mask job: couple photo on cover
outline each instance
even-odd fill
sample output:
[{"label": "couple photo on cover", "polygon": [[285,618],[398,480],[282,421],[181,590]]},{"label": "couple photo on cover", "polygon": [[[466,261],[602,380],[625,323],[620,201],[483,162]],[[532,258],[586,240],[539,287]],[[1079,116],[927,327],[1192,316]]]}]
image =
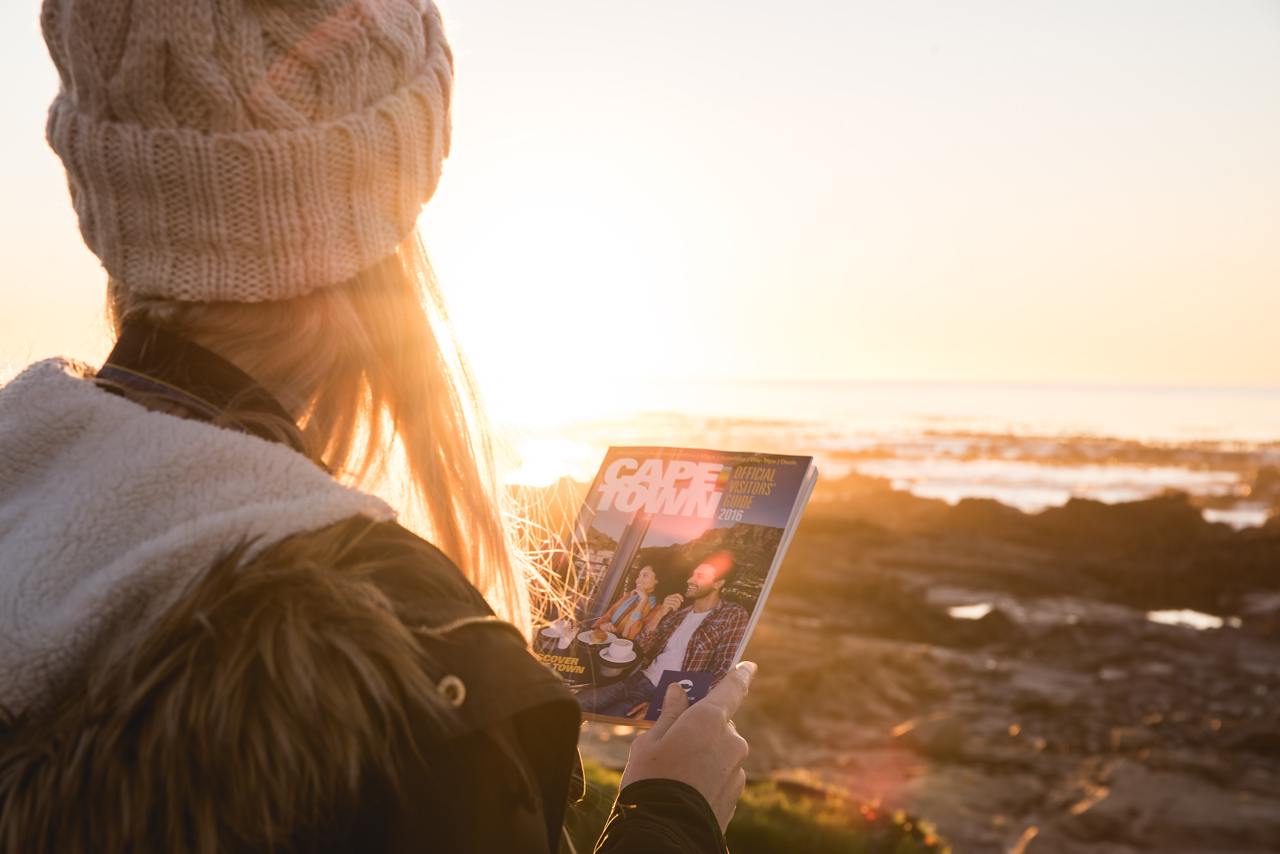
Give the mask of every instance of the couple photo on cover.
[{"label": "couple photo on cover", "polygon": [[749,615],[745,607],[722,597],[722,590],[733,581],[737,571],[733,555],[722,550],[699,562],[688,576],[684,593],[672,593],[658,603],[653,593],[659,579],[653,567],[646,564],[637,571],[631,592],[614,603],[593,627],[618,634],[622,638],[633,639],[639,666],[628,676],[610,684],[587,688],[576,696],[585,712],[618,717],[647,717],[652,702],[672,679],[663,679],[664,673],[677,677],[694,700],[725,676],[748,627]]}]

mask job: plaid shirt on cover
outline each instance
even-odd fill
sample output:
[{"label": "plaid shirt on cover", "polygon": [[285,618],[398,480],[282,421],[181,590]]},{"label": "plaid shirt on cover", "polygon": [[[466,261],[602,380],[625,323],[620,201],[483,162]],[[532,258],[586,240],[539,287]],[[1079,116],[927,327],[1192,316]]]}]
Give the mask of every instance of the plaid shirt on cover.
[{"label": "plaid shirt on cover", "polygon": [[[727,672],[737,650],[745,635],[749,619],[748,611],[740,605],[721,600],[710,612],[693,634],[686,649],[682,670],[710,672],[714,674],[712,684],[719,682]],[[671,635],[693,608],[690,604],[666,616],[655,626],[642,632],[635,641],[642,653],[642,666],[648,666],[662,651]]]}]

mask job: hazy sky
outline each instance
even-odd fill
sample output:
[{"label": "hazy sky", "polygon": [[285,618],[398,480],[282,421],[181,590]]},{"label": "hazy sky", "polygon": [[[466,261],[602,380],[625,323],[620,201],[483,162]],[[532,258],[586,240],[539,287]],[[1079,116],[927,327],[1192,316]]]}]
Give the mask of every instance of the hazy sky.
[{"label": "hazy sky", "polygon": [[[1280,0],[918,2],[663,0],[642,4],[594,0],[442,2],[457,61],[454,153],[422,226],[462,336],[483,377],[513,383],[630,374],[719,378],[922,379],[1280,385]],[[102,273],[79,240],[59,164],[43,143],[43,112],[57,85],[37,30],[37,3],[8,0],[0,14],[0,57],[7,130],[0,142],[2,255],[0,361],[21,362],[59,352],[92,359],[103,355]]]}]

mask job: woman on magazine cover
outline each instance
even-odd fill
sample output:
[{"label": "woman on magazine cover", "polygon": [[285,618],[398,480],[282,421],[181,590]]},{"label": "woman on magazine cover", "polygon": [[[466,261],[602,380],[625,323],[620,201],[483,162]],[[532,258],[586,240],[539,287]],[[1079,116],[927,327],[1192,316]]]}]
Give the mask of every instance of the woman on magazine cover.
[{"label": "woman on magazine cover", "polygon": [[[509,541],[482,422],[413,227],[447,156],[453,59],[431,0],[173,0],[44,0],[41,24],[62,84],[48,116],[47,139],[64,164],[83,237],[108,271],[108,314],[118,340],[100,369],[56,358],[31,365],[0,392],[0,850],[15,852],[557,851],[566,804],[574,798],[579,708],[560,681],[529,655],[530,589],[540,577]],[[746,745],[727,720],[744,697],[754,666],[743,664],[715,695],[690,708],[676,689],[655,727],[636,741],[614,812],[597,849],[610,852],[724,851],[723,831],[742,788]],[[404,472],[410,497],[402,527],[390,506],[367,490]]]},{"label": "woman on magazine cover", "polygon": [[648,624],[649,618],[657,604],[657,600],[654,594],[658,581],[656,573],[652,566],[645,565],[637,572],[631,592],[625,594],[609,606],[604,615],[592,626],[607,632],[612,632],[623,638],[634,639]]}]

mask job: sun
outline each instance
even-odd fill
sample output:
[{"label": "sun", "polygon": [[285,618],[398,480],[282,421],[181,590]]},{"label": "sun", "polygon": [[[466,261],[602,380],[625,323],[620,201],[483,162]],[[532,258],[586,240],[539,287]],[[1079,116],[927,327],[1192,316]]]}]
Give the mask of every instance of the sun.
[{"label": "sun", "polygon": [[621,380],[677,371],[681,357],[668,342],[674,319],[688,329],[691,321],[680,316],[681,292],[688,291],[688,249],[672,213],[658,204],[622,166],[573,164],[569,152],[523,152],[519,162],[541,166],[527,170],[482,149],[471,157],[451,157],[440,190],[424,212],[420,227],[461,344],[477,375],[490,410],[508,416],[575,405],[584,393]]}]

